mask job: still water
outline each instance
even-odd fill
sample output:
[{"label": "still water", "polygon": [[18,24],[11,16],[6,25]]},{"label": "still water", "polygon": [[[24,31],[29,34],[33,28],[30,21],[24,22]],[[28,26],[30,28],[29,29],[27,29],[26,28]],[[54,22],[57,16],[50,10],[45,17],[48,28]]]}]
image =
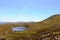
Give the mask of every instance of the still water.
[{"label": "still water", "polygon": [[25,27],[14,27],[13,26],[12,31],[24,31],[25,29]]}]

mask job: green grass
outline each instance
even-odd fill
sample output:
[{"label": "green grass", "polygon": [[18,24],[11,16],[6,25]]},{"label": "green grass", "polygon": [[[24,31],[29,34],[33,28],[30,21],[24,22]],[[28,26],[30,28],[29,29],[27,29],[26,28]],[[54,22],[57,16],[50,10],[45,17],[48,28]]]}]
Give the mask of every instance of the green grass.
[{"label": "green grass", "polygon": [[[60,14],[56,15],[54,15],[40,22],[36,22],[26,23],[17,23],[13,24],[13,23],[4,24],[0,24],[0,35],[4,35],[3,34],[7,36],[8,37],[12,37],[13,38],[21,36],[30,36],[36,34],[40,34],[41,35],[46,33],[50,33],[53,32],[53,34],[57,34],[60,33]],[[17,26],[25,26],[26,28],[26,30],[24,31],[13,32],[11,29],[12,27],[16,27]],[[4,32],[7,31],[7,33]]]}]

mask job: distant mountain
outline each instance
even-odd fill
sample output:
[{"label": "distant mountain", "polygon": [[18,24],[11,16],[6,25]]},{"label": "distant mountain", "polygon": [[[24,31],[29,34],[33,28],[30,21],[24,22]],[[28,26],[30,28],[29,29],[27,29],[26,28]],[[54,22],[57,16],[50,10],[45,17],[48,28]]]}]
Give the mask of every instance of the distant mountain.
[{"label": "distant mountain", "polygon": [[0,24],[5,24],[7,22],[0,22]]}]

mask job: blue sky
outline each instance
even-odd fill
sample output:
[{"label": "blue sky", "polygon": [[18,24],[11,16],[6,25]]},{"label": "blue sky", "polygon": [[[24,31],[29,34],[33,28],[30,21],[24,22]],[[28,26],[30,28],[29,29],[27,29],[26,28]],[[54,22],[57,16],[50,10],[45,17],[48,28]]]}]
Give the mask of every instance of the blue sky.
[{"label": "blue sky", "polygon": [[33,21],[40,21],[45,19],[52,15],[56,14],[60,14],[60,0],[0,0],[0,22],[13,22],[26,21],[24,22]]}]

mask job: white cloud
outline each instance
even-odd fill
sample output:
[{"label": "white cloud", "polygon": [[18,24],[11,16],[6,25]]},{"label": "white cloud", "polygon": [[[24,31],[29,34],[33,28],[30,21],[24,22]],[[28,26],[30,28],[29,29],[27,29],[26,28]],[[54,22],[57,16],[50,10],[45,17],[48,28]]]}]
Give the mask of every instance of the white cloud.
[{"label": "white cloud", "polygon": [[31,21],[35,21],[35,22],[43,20],[43,18],[42,20],[39,16],[38,18],[33,16],[27,16],[20,14],[17,18],[18,21],[23,21],[27,22]]},{"label": "white cloud", "polygon": [[34,22],[41,20],[42,20],[42,19],[32,16],[28,16],[24,15],[25,11],[30,7],[28,6],[32,3],[28,2],[27,1],[27,5],[21,10],[20,15],[19,13],[17,17],[17,15],[14,17],[15,16],[11,17],[3,17],[1,18],[0,16],[0,21],[3,22],[14,22],[25,21],[25,22],[32,21],[36,21]]},{"label": "white cloud", "polygon": [[43,19],[32,16],[26,16],[22,14],[21,14],[15,17],[3,17],[1,18],[0,16],[0,22],[24,22],[35,21],[35,22],[40,21]]}]

